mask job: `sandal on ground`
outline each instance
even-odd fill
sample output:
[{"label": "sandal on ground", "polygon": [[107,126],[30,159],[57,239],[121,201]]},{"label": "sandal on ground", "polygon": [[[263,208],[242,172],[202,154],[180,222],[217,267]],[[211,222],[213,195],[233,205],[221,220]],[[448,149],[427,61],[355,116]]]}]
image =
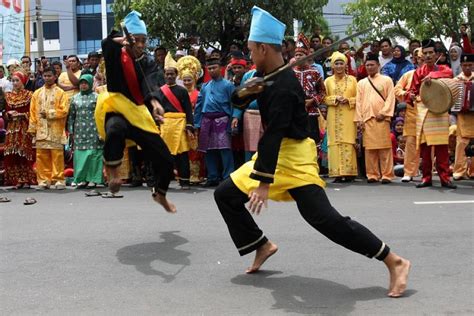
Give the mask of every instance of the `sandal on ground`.
[{"label": "sandal on ground", "polygon": [[107,192],[106,193],[102,193],[101,196],[103,198],[123,198],[123,195],[117,193]]},{"label": "sandal on ground", "polygon": [[100,196],[103,194],[97,190],[92,190],[90,191],[85,193],[85,196],[88,197],[93,197]]},{"label": "sandal on ground", "polygon": [[0,197],[0,203],[4,203],[11,202],[11,200],[9,198],[5,197]]},{"label": "sandal on ground", "polygon": [[31,197],[27,197],[29,198],[26,198],[23,204],[26,205],[32,205],[37,203],[36,199]]},{"label": "sandal on ground", "polygon": [[22,189],[25,185],[24,183],[20,183],[11,188],[14,190],[18,190]]},{"label": "sandal on ground", "polygon": [[80,182],[82,183],[77,184],[77,189],[82,189],[87,188],[88,184],[87,182]]}]

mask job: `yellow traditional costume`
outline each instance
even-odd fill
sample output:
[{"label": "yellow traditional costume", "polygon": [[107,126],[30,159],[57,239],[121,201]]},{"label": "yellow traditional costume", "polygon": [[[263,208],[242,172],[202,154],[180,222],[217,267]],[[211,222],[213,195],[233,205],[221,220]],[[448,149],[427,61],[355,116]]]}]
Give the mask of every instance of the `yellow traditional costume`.
[{"label": "yellow traditional costume", "polygon": [[[474,158],[470,157],[471,161],[469,164],[465,153],[465,149],[468,145],[470,140],[474,138],[474,112],[464,112],[458,113],[458,118],[457,122],[458,130],[456,142],[455,161],[453,174],[454,180],[459,180],[468,177],[474,177]],[[463,72],[455,78],[461,82],[466,82],[470,81],[474,83],[474,74],[468,77]],[[474,59],[474,55],[470,55],[469,59]],[[474,101],[470,100],[471,104]]]},{"label": "yellow traditional costume", "polygon": [[[338,78],[334,75],[325,80],[326,92],[325,103],[328,107],[327,114],[328,155],[329,165],[329,177],[357,176],[357,154],[355,148],[355,142],[357,135],[356,125],[354,121],[357,87],[357,81],[355,77],[344,74],[343,78]],[[347,64],[347,57],[339,52],[335,52],[331,57],[331,64],[333,69],[336,61],[341,61]],[[336,99],[341,96],[349,100],[348,104],[340,104]]]},{"label": "yellow traditional costume", "polygon": [[[199,92],[196,88],[196,83],[201,75],[202,73],[202,69],[200,61],[195,56],[184,56],[178,60],[177,65],[179,79],[183,80],[188,79],[193,81],[191,86],[184,86],[188,91],[194,115],[194,109],[198,99]],[[205,173],[205,169],[204,156],[202,152],[197,151],[198,145],[197,137],[193,139],[189,139],[190,150],[189,151],[190,175],[190,183],[199,183],[204,181]]]},{"label": "yellow traditional costume", "polygon": [[[377,181],[381,179],[389,182],[394,177],[393,170],[393,161],[392,146],[390,134],[390,120],[394,113],[395,97],[393,90],[394,86],[391,78],[377,73],[375,76],[365,78],[358,82],[357,87],[357,94],[355,118],[354,120],[363,124],[364,128],[363,135],[363,142],[365,149],[365,159],[368,181]],[[380,122],[376,120],[376,115],[384,115],[384,120]]]},{"label": "yellow traditional costume", "polygon": [[[31,100],[29,128],[28,132],[34,135],[36,142],[36,159],[37,179],[39,187],[48,187],[53,184],[64,187],[64,154],[63,150],[64,146],[67,142],[65,131],[66,122],[69,108],[69,100],[67,94],[60,88],[56,84],[51,87],[44,86],[34,92]],[[45,113],[42,117],[41,113]]]},{"label": "yellow traditional costume", "polygon": [[[417,98],[414,102],[414,106],[410,105],[407,105],[405,115],[403,134],[405,141],[404,170],[404,179],[401,181],[407,181],[413,177],[417,176],[419,167],[420,155],[419,149],[417,149],[416,134],[416,122],[418,105],[421,101],[418,95]],[[411,70],[402,75],[402,76],[395,86],[394,91],[395,95],[399,102],[404,102],[406,96],[405,96],[411,85],[415,70]]]},{"label": "yellow traditional costume", "polygon": [[[281,143],[277,164],[273,178],[274,182],[270,184],[269,199],[277,201],[294,201],[288,190],[306,185],[315,184],[321,187],[325,187],[325,183],[319,176],[319,168],[317,163],[316,148],[315,142],[309,138],[299,140],[288,138],[284,138]],[[253,173],[260,174],[253,169],[258,156],[258,151],[252,158],[252,160],[244,164],[237,170],[231,174],[232,182],[243,192],[248,194],[259,186],[260,181],[250,178],[249,175]]]},{"label": "yellow traditional costume", "polygon": [[[186,112],[172,112],[166,111],[165,107],[164,119],[164,123],[160,125],[160,134],[163,139],[167,145],[172,155],[176,155],[190,150],[190,146],[186,132]],[[171,68],[177,69],[177,64],[169,52],[168,53],[165,58],[165,62],[164,67],[165,70]],[[168,93],[173,93],[170,89]]]}]

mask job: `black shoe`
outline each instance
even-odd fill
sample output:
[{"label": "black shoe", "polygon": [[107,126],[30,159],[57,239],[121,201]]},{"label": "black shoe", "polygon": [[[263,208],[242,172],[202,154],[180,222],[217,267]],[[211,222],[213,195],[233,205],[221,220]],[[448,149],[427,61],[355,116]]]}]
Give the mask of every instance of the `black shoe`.
[{"label": "black shoe", "polygon": [[382,179],[381,183],[384,184],[390,184],[391,182],[391,180],[387,179]]},{"label": "black shoe", "polygon": [[143,182],[138,180],[132,180],[130,183],[130,187],[141,187],[143,184]]},{"label": "black shoe", "polygon": [[450,182],[442,183],[441,185],[442,187],[452,189],[456,189],[457,187],[457,185],[454,185],[452,182],[448,181]]},{"label": "black shoe", "polygon": [[367,183],[375,183],[379,181],[375,179],[374,179],[369,179],[368,178]]},{"label": "black shoe", "polygon": [[350,176],[348,177],[344,177],[344,178],[342,182],[345,183],[350,183],[355,181],[355,177],[354,176]]},{"label": "black shoe", "polygon": [[417,183],[416,188],[421,188],[430,187],[432,186],[432,182],[422,182],[418,184]]},{"label": "black shoe", "polygon": [[150,181],[151,180],[147,180],[146,183],[147,187],[150,188],[154,187],[155,183],[154,180]]},{"label": "black shoe", "polygon": [[204,187],[215,187],[219,185],[219,182],[217,181],[208,181],[210,180],[207,181],[203,184],[201,185]]}]

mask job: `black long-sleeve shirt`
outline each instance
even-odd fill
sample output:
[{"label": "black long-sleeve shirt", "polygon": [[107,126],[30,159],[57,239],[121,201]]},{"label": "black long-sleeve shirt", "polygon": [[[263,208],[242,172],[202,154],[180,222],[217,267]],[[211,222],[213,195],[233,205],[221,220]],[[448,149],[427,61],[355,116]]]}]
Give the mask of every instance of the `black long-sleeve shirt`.
[{"label": "black long-sleeve shirt", "polygon": [[[184,88],[175,84],[174,86],[170,86],[171,91],[176,97],[180,102],[181,106],[186,116],[187,129],[193,129],[193,118],[192,107],[188,91]],[[164,94],[160,88],[158,90],[150,94],[150,97],[156,98],[163,107],[165,112],[181,112],[177,109],[176,109]]]},{"label": "black long-sleeve shirt", "polygon": [[[121,93],[133,102],[139,104],[130,91],[125,78],[121,61],[122,45],[114,41],[113,39],[122,35],[118,31],[113,30],[108,37],[102,40],[102,51],[105,61],[107,80],[107,88],[109,92],[117,92]],[[135,70],[141,91],[142,95],[145,100],[150,100],[149,95],[152,91],[152,87],[156,86],[155,78],[157,78],[157,65],[150,56],[144,55],[134,61]],[[150,89],[143,78],[146,76]]]},{"label": "black long-sleeve shirt", "polygon": [[[278,74],[272,78],[273,84],[265,87],[262,93],[244,98],[239,98],[235,91],[232,97],[232,103],[236,106],[240,108],[244,107],[252,101],[256,99],[259,105],[262,124],[264,128],[264,133],[258,143],[258,157],[250,177],[256,180],[267,183],[273,183],[280,147],[283,138],[304,139],[309,136],[308,118],[305,106],[305,94],[300,84],[290,68]],[[256,76],[262,77],[262,74],[256,73]]]}]

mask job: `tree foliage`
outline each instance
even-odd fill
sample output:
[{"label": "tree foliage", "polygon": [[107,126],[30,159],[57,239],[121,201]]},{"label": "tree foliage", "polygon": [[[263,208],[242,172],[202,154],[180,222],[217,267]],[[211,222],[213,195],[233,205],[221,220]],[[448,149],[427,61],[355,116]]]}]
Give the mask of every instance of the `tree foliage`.
[{"label": "tree foliage", "polygon": [[183,33],[189,36],[199,37],[200,42],[207,43],[219,42],[224,49],[228,47],[233,39],[242,40],[247,38],[250,25],[250,11],[254,4],[270,12],[287,25],[287,34],[293,31],[293,18],[303,20],[304,30],[312,30],[318,23],[323,29],[328,27],[322,16],[322,8],[329,0],[288,0],[275,2],[268,0],[204,0],[200,1],[182,0],[116,0],[113,5],[116,21],[120,21],[132,8],[144,14],[142,18],[146,21],[150,37],[159,37],[166,45],[175,45],[179,34]]},{"label": "tree foliage", "polygon": [[358,0],[353,3],[346,4],[345,12],[354,16],[352,29],[362,29],[373,27],[371,37],[392,36],[397,36],[409,39],[414,38],[437,38],[454,36],[454,38],[458,38],[460,23],[469,22],[472,27],[474,10],[471,0],[427,0],[423,1],[411,0]]}]

